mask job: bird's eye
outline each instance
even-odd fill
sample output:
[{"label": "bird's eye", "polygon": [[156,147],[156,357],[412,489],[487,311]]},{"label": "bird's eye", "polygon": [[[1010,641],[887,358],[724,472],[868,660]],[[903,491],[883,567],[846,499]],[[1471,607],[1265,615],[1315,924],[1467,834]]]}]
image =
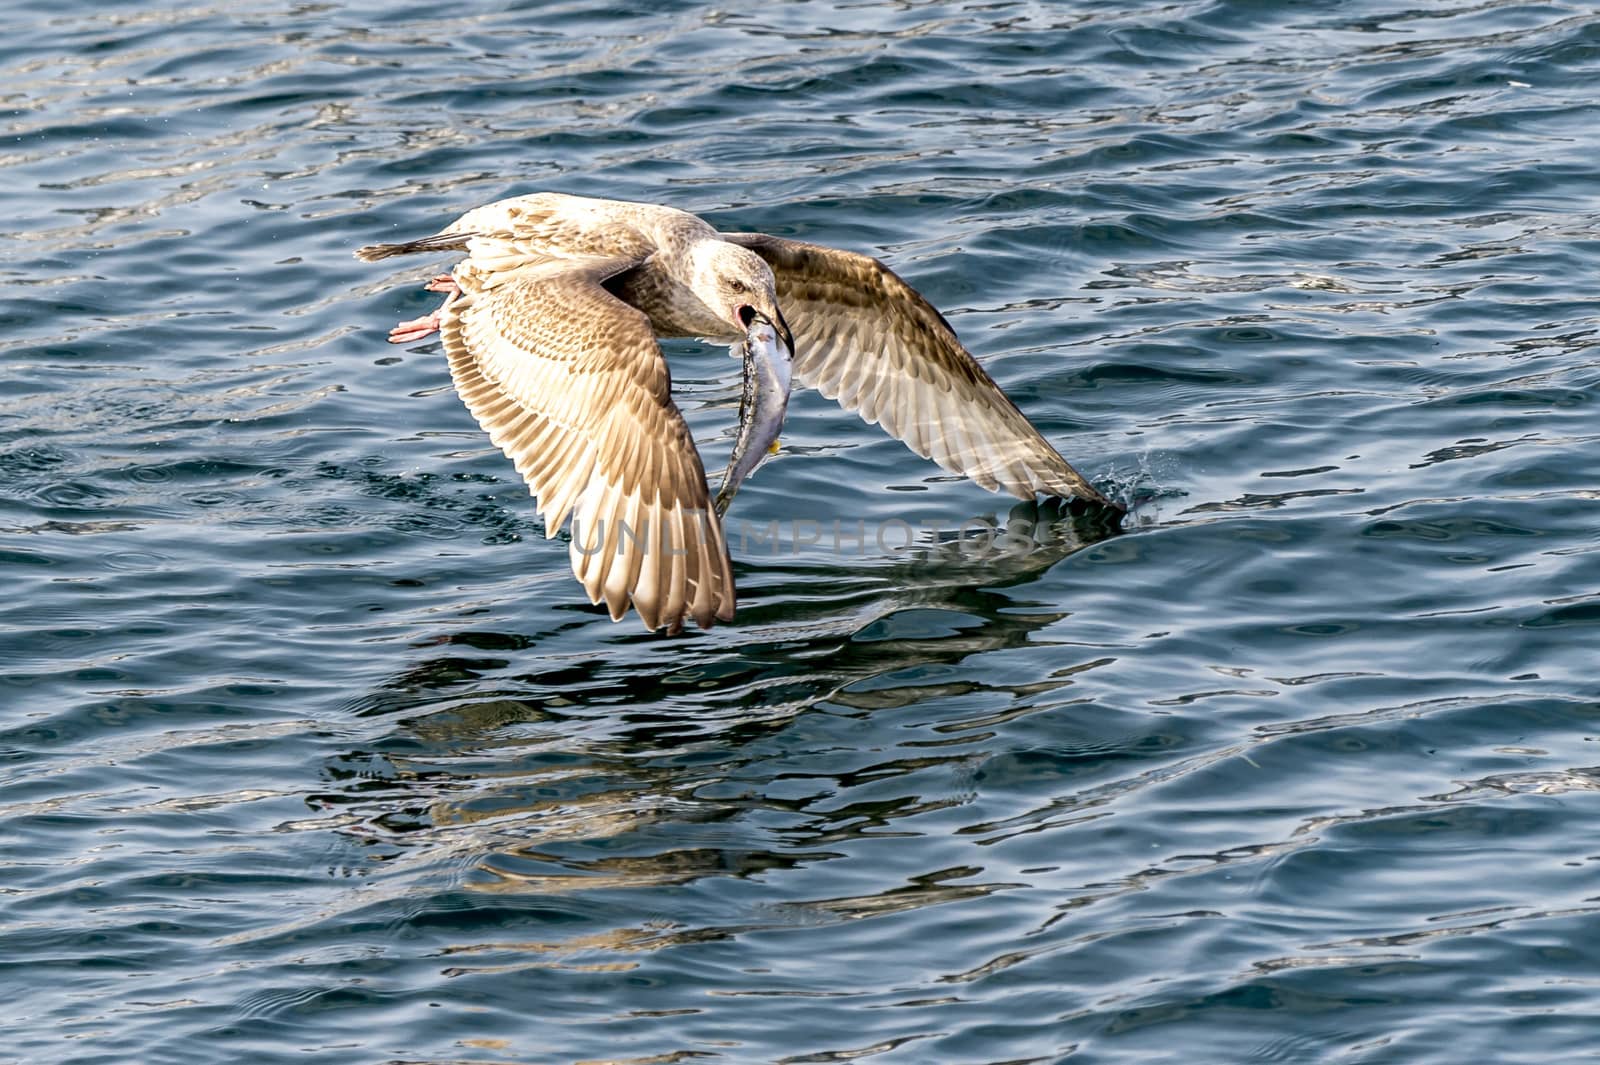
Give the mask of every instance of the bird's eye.
[{"label": "bird's eye", "polygon": [[742,280],[734,279],[730,282],[730,286],[735,293],[742,293],[748,291],[748,286]]}]

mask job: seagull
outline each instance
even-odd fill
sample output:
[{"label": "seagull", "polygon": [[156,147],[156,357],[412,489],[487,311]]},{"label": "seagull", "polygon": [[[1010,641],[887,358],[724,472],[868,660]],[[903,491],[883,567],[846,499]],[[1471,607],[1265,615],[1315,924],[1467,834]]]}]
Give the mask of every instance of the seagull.
[{"label": "seagull", "polygon": [[[878,259],[848,251],[755,233],[722,233],[695,215],[665,206],[539,192],[501,200],[469,211],[432,237],[364,246],[354,254],[367,263],[405,254],[466,253],[466,259],[425,286],[446,296],[438,310],[393,328],[390,343],[410,343],[439,332],[456,390],[478,422],[526,480],[551,539],[571,520],[571,565],[593,604],[604,601],[614,622],[632,606],[647,629],[677,632],[688,617],[704,630],[734,617],[737,594],[721,520],[739,484],[776,445],[792,380],[815,389],[954,473],[1030,501],[1038,495],[1081,499],[1120,515],[1124,509],[1091,486],[1030,423],[959,341],[952,327],[928,301]],[[696,337],[743,346],[745,381],[739,437],[715,506],[692,435],[671,396],[670,375],[657,338]]]}]

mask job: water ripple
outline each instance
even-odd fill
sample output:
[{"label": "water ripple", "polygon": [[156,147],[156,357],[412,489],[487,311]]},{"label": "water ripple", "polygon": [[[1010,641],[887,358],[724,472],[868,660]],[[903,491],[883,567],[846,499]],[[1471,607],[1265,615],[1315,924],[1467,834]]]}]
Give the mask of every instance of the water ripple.
[{"label": "water ripple", "polygon": [[[1600,20],[1579,3],[1261,4],[832,3],[732,10],[571,0],[492,11],[350,1],[237,10],[209,4],[10,10],[0,159],[15,195],[1,241],[0,520],[11,594],[0,610],[0,815],[14,860],[0,899],[0,968],[16,983],[5,1061],[975,1061],[1338,1060],[1549,1062],[1592,1054],[1595,738],[1600,712],[1582,643],[1599,618],[1591,423],[1600,319],[1586,285],[1600,240],[1600,186],[1573,148],[1591,140]],[[1016,401],[1075,462],[1135,505],[1122,536],[1054,507],[1013,507],[928,465],[815,395],[797,394],[782,453],[741,493],[738,520],[785,536],[739,540],[740,624],[662,640],[584,603],[519,482],[452,395],[436,345],[389,349],[383,328],[425,310],[427,263],[376,272],[349,259],[353,245],[427,230],[477,202],[541,188],[674,203],[715,222],[878,253],[932,298]],[[713,468],[736,415],[734,363],[687,342],[671,350],[678,399]],[[912,529],[907,547],[790,536],[800,522]],[[985,554],[952,537],[966,522],[992,533]]]}]

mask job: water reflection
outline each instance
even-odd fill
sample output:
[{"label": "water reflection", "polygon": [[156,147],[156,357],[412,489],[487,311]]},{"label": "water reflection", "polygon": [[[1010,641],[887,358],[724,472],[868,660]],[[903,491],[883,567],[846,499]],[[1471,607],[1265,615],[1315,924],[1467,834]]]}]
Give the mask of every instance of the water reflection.
[{"label": "water reflection", "polygon": [[[717,717],[719,710],[773,709],[790,713],[828,698],[847,684],[914,665],[953,664],[974,653],[1023,644],[1032,633],[1069,615],[1015,594],[1071,554],[1119,532],[1099,514],[1047,502],[1016,505],[1002,522],[990,514],[969,520],[992,531],[985,537],[952,533],[909,550],[896,560],[869,560],[857,567],[820,557],[763,560],[737,566],[744,597],[737,626],[671,639],[587,620],[566,621],[541,633],[517,634],[464,629],[431,637],[428,644],[450,648],[409,668],[351,707],[360,715],[386,714],[436,702],[438,693],[496,677],[497,689],[549,709],[619,708],[647,715],[654,709],[672,709],[676,696],[692,693],[698,717]],[[553,654],[542,646],[556,634],[588,628],[596,640],[590,651]],[[539,670],[501,675],[534,651]],[[604,607],[572,606],[588,620],[605,617]],[[614,662],[611,649],[626,645],[628,661]],[[426,716],[406,718],[407,728],[421,728]],[[772,697],[775,684],[792,697]]]},{"label": "water reflection", "polygon": [[[903,558],[855,567],[814,559],[746,566],[742,576],[758,587],[755,609],[739,625],[704,636],[663,639],[615,629],[598,614],[557,626],[596,633],[587,651],[554,657],[536,650],[552,633],[513,634],[464,629],[431,638],[427,657],[363,698],[358,715],[388,724],[326,766],[327,789],[309,800],[380,865],[452,869],[451,880],[474,895],[563,908],[574,917],[570,935],[529,941],[457,936],[440,950],[444,976],[538,971],[626,972],[636,967],[638,954],[772,929],[854,920],[969,900],[1019,886],[969,864],[922,872],[859,893],[788,899],[750,912],[692,912],[646,923],[610,921],[600,900],[620,892],[684,890],[705,880],[769,883],[775,875],[845,858],[856,842],[921,834],[909,822],[968,802],[971,788],[937,783],[971,774],[972,753],[942,746],[982,740],[1013,703],[1073,682],[1070,668],[1049,681],[1021,683],[950,669],[977,653],[1021,646],[1068,612],[1027,600],[1026,588],[1061,560],[1113,532],[1065,506],[1017,506],[1003,520],[990,517],[992,543],[981,552],[950,537],[921,544]],[[895,750],[860,751],[842,734],[870,717],[937,700],[974,701],[943,732]],[[762,606],[810,597],[802,617]],[[823,580],[846,591],[825,601],[812,593]]]},{"label": "water reflection", "polygon": [[[1097,516],[1058,504],[1015,506],[1005,518],[985,517],[991,536],[929,539],[898,559],[857,566],[813,558],[743,566],[741,576],[757,592],[735,627],[670,640],[611,627],[601,611],[556,628],[589,627],[593,638],[587,652],[553,656],[536,649],[554,633],[514,634],[461,629],[429,640],[438,649],[361,700],[358,715],[393,719],[392,730],[328,766],[331,789],[312,803],[344,813],[375,859],[437,851],[452,854],[464,885],[488,893],[551,894],[686,884],[704,877],[753,877],[843,856],[833,846],[895,830],[896,822],[963,802],[959,796],[879,795],[885,782],[963,766],[970,754],[938,747],[981,739],[1000,717],[988,709],[903,752],[837,762],[822,758],[798,775],[765,743],[816,710],[835,720],[952,698],[1008,706],[1072,682],[1073,668],[1023,685],[952,667],[981,652],[1020,647],[1069,612],[1027,599],[1025,588],[1069,555],[1117,531]],[[979,872],[972,870],[869,896],[805,903],[840,917],[913,907],[996,891],[995,884],[944,884]],[[763,809],[797,821],[779,838],[753,827]]]}]

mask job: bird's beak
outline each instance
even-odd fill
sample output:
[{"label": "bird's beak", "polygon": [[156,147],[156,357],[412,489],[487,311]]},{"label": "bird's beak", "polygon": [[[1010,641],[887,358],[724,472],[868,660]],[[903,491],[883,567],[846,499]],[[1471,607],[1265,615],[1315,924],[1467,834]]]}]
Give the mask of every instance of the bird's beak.
[{"label": "bird's beak", "polygon": [[792,357],[795,351],[795,342],[791,331],[781,312],[777,310],[775,327]]},{"label": "bird's beak", "polygon": [[781,312],[775,306],[771,314],[752,308],[754,320],[773,325],[778,335],[791,355],[792,356],[795,350],[794,339],[791,331]]}]

